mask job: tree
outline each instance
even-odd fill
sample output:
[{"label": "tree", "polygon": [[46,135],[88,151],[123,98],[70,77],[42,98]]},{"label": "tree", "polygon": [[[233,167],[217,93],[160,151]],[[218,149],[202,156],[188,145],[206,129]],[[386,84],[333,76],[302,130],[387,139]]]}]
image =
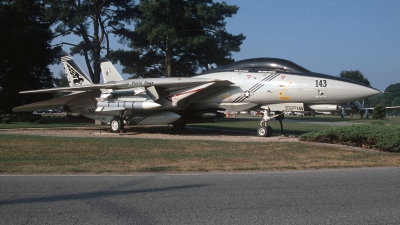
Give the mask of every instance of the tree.
[{"label": "tree", "polygon": [[344,70],[342,70],[339,76],[342,78],[344,78],[359,82],[370,86],[370,83],[368,79],[358,70],[353,71],[353,70],[348,71]]},{"label": "tree", "polygon": [[392,84],[387,87],[382,94],[374,96],[368,99],[368,106],[374,106],[378,105],[389,106],[398,106],[400,105],[397,101],[393,101],[397,98],[400,97],[400,83],[395,83],[397,84]]},{"label": "tree", "polygon": [[100,68],[98,63],[101,56],[102,49],[106,49],[106,57],[109,58],[111,50],[110,49],[109,35],[112,30],[109,26],[116,26],[125,20],[121,18],[125,18],[129,11],[134,6],[134,1],[130,0],[43,0],[47,5],[46,16],[47,20],[57,24],[55,31],[56,35],[63,36],[73,34],[82,38],[81,43],[76,43],[62,42],[61,45],[66,44],[72,46],[71,51],[71,55],[78,54],[84,56],[88,69],[90,77],[94,83],[100,83]]},{"label": "tree", "polygon": [[[54,84],[55,82],[56,87],[67,87],[69,86],[69,82],[66,74],[65,73],[60,71],[59,73],[59,77],[61,78],[53,78],[55,79]],[[64,96],[70,94],[67,92],[58,92],[54,94],[54,96],[55,98]]]},{"label": "tree", "polygon": [[379,105],[375,107],[373,113],[373,119],[379,119],[381,120],[385,118],[386,116],[386,108],[383,106]]},{"label": "tree", "polygon": [[40,0],[0,0],[0,29],[2,32],[0,39],[0,107],[7,112],[11,112],[11,109],[22,104],[26,104],[51,98],[51,94],[38,94],[22,95],[18,93],[21,91],[48,88],[54,87],[52,74],[47,66],[54,62],[54,54],[57,50],[51,48],[50,43],[53,38],[50,28],[51,24],[43,22],[43,5]]},{"label": "tree", "polygon": [[[391,103],[391,106],[400,106],[400,96],[399,96],[395,98],[394,99]],[[393,110],[389,110],[393,113],[399,114],[400,113],[400,109],[391,109]]]},{"label": "tree", "polygon": [[400,83],[395,83],[397,84],[392,84],[387,87],[384,92],[384,95],[385,101],[383,102],[389,106],[396,106],[392,104],[394,103],[392,102],[396,99],[394,98],[400,97]]},{"label": "tree", "polygon": [[205,70],[209,64],[223,65],[232,62],[231,52],[239,52],[241,43],[246,38],[242,34],[236,35],[229,34],[225,28],[226,23],[224,18],[233,16],[238,10],[237,6],[228,5],[224,2],[213,3],[212,0],[143,0],[136,6],[135,17],[131,17],[135,24],[135,30],[131,31],[123,27],[116,29],[115,33],[119,35],[124,43],[128,43],[132,51],[125,51],[121,50],[114,52],[113,56],[124,66],[123,72],[132,74],[135,77],[154,77],[189,76],[193,75],[200,70]]}]

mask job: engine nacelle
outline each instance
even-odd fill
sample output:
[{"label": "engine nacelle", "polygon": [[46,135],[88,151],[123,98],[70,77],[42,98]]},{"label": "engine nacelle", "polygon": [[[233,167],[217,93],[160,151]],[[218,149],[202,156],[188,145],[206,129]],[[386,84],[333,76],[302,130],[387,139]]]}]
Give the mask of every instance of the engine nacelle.
[{"label": "engine nacelle", "polygon": [[325,112],[338,111],[340,109],[337,105],[327,104],[316,104],[314,105],[308,105],[308,107],[318,112]]},{"label": "engine nacelle", "polygon": [[[138,113],[130,115],[126,118],[125,117],[126,122],[130,125],[151,125],[170,124],[178,120],[181,116],[176,113],[167,111],[164,111],[160,112],[154,112]],[[118,115],[110,115],[88,114],[82,114],[83,116],[96,120],[100,121],[103,123],[110,123],[111,119]]]},{"label": "engine nacelle", "polygon": [[190,111],[182,115],[183,118],[200,119],[207,119],[220,118],[224,118],[226,114],[214,111],[200,110],[192,110],[194,111]]},{"label": "engine nacelle", "polygon": [[128,121],[129,119],[129,124],[134,125],[151,125],[166,124],[170,124],[174,122],[180,118],[181,116],[173,112],[163,111],[162,112],[137,114],[131,115],[129,116]]}]

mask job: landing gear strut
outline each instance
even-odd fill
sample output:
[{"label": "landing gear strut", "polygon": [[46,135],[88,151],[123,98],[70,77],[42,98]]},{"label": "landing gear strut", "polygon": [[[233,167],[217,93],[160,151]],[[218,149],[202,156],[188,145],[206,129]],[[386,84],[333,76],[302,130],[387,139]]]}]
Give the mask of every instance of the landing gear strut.
[{"label": "landing gear strut", "polygon": [[284,135],[282,121],[283,117],[284,119],[284,114],[278,114],[274,116],[271,117],[270,114],[270,109],[268,108],[262,113],[264,114],[260,123],[260,127],[257,130],[258,137],[259,136],[264,137],[268,137],[272,136],[273,132],[273,129],[268,125],[268,121],[276,117],[277,120],[279,120],[281,129],[281,134]]},{"label": "landing gear strut", "polygon": [[113,117],[110,122],[110,129],[112,133],[119,133],[123,130],[124,126],[124,124],[121,118],[119,117]]}]

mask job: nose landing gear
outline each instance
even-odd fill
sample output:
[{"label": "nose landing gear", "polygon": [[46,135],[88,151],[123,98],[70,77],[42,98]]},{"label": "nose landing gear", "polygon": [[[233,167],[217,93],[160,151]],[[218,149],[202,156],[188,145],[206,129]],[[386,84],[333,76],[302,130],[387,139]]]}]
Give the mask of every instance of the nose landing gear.
[{"label": "nose landing gear", "polygon": [[264,127],[266,126],[260,126],[257,131],[258,136],[264,137],[268,137],[272,136],[273,132],[273,130],[270,126]]},{"label": "nose landing gear", "polygon": [[273,133],[273,129],[268,125],[268,120],[269,122],[272,118],[276,118],[278,120],[279,120],[281,128],[281,134],[284,136],[282,121],[283,117],[284,119],[284,115],[283,113],[274,115],[275,116],[270,116],[270,112],[269,106],[267,109],[263,111],[263,116],[258,129],[257,128],[257,132],[258,136],[263,137],[271,137]]}]

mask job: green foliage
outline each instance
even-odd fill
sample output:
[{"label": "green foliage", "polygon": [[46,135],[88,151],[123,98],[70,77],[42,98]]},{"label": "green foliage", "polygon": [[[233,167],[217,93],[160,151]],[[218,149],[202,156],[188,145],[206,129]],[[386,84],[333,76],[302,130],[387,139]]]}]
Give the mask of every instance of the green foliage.
[{"label": "green foliage", "polygon": [[43,0],[46,5],[46,20],[56,24],[55,30],[56,36],[65,36],[71,34],[81,37],[82,41],[78,43],[63,42],[62,44],[71,45],[71,54],[79,54],[84,56],[86,61],[90,77],[94,83],[100,83],[100,69],[98,62],[101,57],[101,50],[106,48],[106,57],[110,57],[109,34],[111,29],[110,25],[114,27],[121,26],[121,24],[129,15],[129,11],[135,3],[131,0],[109,0],[105,1],[89,0]]},{"label": "green foliage", "polygon": [[391,126],[372,124],[367,125],[363,124],[364,125],[354,125],[350,126],[336,127],[324,130],[317,132],[312,132],[301,135],[299,139],[301,141],[307,141],[327,143],[341,144],[345,144],[351,146],[370,148],[374,148],[379,150],[391,152],[400,152],[400,126]]},{"label": "green foliage", "polygon": [[236,6],[228,5],[224,2],[212,2],[212,0],[196,0],[192,1],[178,0],[162,0],[158,1],[148,0],[142,0],[136,7],[137,16],[133,18],[136,26],[135,30],[131,31],[122,27],[115,32],[121,37],[123,43],[127,43],[132,50],[130,51],[114,51],[113,58],[119,60],[124,67],[123,72],[132,74],[135,77],[192,76],[199,70],[205,70],[209,64],[223,65],[232,62],[231,55],[231,51],[238,52],[240,46],[245,38],[242,34],[236,35],[229,34],[225,28],[226,23],[225,18],[236,14],[238,7]]},{"label": "green foliage", "polygon": [[[399,92],[399,96],[394,98],[392,102],[391,101],[391,106],[400,106],[400,94]],[[398,114],[400,113],[400,109],[392,109],[388,110],[390,113]]]},{"label": "green foliage", "polygon": [[[367,104],[369,107],[373,107],[377,105],[380,105],[388,107],[389,106],[400,106],[400,83],[395,83],[397,84],[392,84],[387,87],[382,94],[374,96],[368,99]],[[390,111],[395,113],[399,113],[400,111],[400,110],[396,109],[391,109]]]},{"label": "green foliage", "polygon": [[23,104],[27,104],[43,100],[50,98],[51,94],[27,95],[20,95],[19,91],[49,88],[54,87],[52,74],[47,66],[53,62],[53,50],[50,44],[53,38],[50,28],[51,24],[43,21],[43,6],[40,0],[11,0],[0,2],[0,31],[1,29],[0,41],[0,108],[10,114],[12,108]]},{"label": "green foliage", "polygon": [[[399,100],[397,100],[395,101],[395,99],[400,97],[400,83],[395,83],[397,84],[392,84],[387,87],[384,92],[385,102],[387,105],[388,106],[399,106]],[[394,100],[395,102],[393,102]]]},{"label": "green foliage", "polygon": [[372,114],[373,119],[379,119],[381,120],[385,118],[386,116],[386,108],[383,106],[379,105],[374,108],[373,115]]},{"label": "green foliage", "polygon": [[[68,79],[65,73],[63,72],[59,72],[59,77],[61,78],[55,78],[55,81],[56,87],[68,87],[69,85]],[[54,94],[54,98],[60,97],[70,94],[66,92],[59,92]]]},{"label": "green foliage", "polygon": [[359,82],[368,85],[370,85],[370,83],[368,79],[358,70],[353,71],[353,70],[348,71],[344,70],[342,70],[339,76],[342,78],[344,78]]}]

